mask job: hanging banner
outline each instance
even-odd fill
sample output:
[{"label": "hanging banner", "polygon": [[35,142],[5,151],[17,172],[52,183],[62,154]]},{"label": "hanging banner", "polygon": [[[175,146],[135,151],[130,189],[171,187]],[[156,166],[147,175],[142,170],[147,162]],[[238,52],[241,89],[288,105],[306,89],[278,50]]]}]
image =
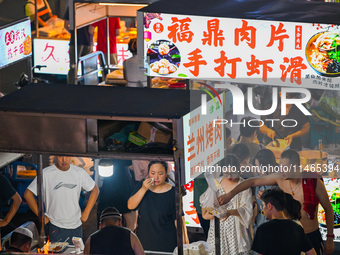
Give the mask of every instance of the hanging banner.
[{"label": "hanging banner", "polygon": [[212,97],[213,99],[207,102],[206,97],[202,100],[202,105],[184,116],[183,115],[184,148],[185,170],[185,183],[189,182],[206,170],[206,166],[212,166],[224,158],[224,129],[221,123],[224,111],[223,106],[222,96],[217,95],[216,97]]},{"label": "hanging banner", "polygon": [[149,76],[193,78],[199,79],[222,80],[232,82],[313,88],[322,89],[340,89],[340,29],[338,25],[316,24],[242,19],[222,18],[154,13],[144,13],[144,40],[145,66]]},{"label": "hanging banner", "polygon": [[0,68],[10,65],[10,64],[28,57],[31,56],[32,52],[31,26],[29,18],[28,18],[13,25],[8,26],[0,30]]}]

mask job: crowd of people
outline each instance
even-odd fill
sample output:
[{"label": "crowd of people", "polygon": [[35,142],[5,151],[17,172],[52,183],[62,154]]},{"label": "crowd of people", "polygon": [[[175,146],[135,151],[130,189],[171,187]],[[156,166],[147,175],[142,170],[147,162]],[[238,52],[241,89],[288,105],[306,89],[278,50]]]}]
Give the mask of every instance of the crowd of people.
[{"label": "crowd of people", "polygon": [[[212,189],[202,176],[195,181],[194,204],[197,209],[207,240],[215,254],[215,224],[219,224],[219,241],[221,254],[308,254],[330,254],[334,251],[333,232],[334,213],[320,175],[295,171],[289,171],[274,173],[263,171],[264,167],[277,166],[293,169],[300,165],[300,156],[296,150],[290,149],[283,150],[278,164],[273,152],[256,142],[259,128],[248,126],[241,129],[238,143],[228,146],[226,156],[217,164],[240,171],[223,171],[215,178],[218,185],[216,206],[221,206],[225,212],[219,221],[211,210],[198,202],[201,194]],[[161,161],[141,162],[122,161],[114,163],[119,174],[118,182],[114,183],[108,179],[101,187],[102,195],[99,200],[98,215],[99,230],[94,233],[86,240],[84,254],[144,254],[144,250],[167,252],[172,252],[177,247],[177,233],[175,187],[168,182],[169,163]],[[43,169],[43,194],[45,210],[45,231],[51,242],[70,239],[75,236],[82,238],[82,223],[86,221],[99,196],[99,188],[85,170],[71,164],[71,156],[56,156],[55,164]],[[13,204],[4,220],[0,220],[0,224],[8,224],[21,203],[21,198],[1,175],[1,198],[13,200]],[[34,213],[38,216],[38,207],[35,198],[37,194],[37,180],[33,179],[23,196]],[[319,203],[324,208],[327,226],[327,240],[323,242],[319,229],[317,214]],[[27,252],[30,244],[29,233],[19,229],[19,234],[25,235],[26,239],[16,246],[14,241],[11,249]],[[85,190],[90,194],[85,208],[82,212],[79,203],[81,190]],[[242,174],[240,170],[242,166],[256,166],[258,171],[251,176]],[[136,173],[136,179],[128,185],[128,181],[121,180],[131,180],[131,165]],[[118,189],[124,189],[123,197]]]}]

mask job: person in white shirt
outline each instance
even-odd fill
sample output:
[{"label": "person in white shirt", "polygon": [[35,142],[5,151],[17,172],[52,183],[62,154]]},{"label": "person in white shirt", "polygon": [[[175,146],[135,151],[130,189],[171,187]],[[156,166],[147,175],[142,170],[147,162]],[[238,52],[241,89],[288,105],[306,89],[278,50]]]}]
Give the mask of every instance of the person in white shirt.
[{"label": "person in white shirt", "polygon": [[[78,237],[82,237],[82,222],[86,222],[99,194],[99,190],[93,179],[88,174],[84,169],[71,164],[71,157],[65,156],[56,156],[56,164],[43,169],[43,192],[45,211],[45,224],[46,234],[51,242],[65,241],[67,238]],[[24,197],[32,211],[38,216],[38,207],[34,195],[37,195],[37,179],[35,178],[24,193]],[[82,213],[79,204],[79,200],[82,189],[88,192],[91,192],[86,207]]]},{"label": "person in white shirt", "polygon": [[132,57],[124,61],[123,64],[124,79],[127,81],[127,87],[146,87],[147,85],[147,78],[148,77],[143,74],[143,69],[140,69],[138,64],[137,47],[137,39],[135,38],[131,38],[128,44],[128,48],[133,55]]}]

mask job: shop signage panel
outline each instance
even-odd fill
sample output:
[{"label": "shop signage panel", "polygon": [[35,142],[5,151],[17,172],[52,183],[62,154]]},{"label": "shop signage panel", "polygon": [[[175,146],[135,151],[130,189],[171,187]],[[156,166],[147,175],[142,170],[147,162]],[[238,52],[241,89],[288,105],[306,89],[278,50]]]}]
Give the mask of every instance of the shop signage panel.
[{"label": "shop signage panel", "polygon": [[185,223],[187,227],[196,227],[200,228],[201,227],[197,212],[193,202],[194,198],[194,181],[191,181],[185,185],[184,186],[186,193],[183,197],[183,209],[184,213]]},{"label": "shop signage panel", "polygon": [[40,69],[42,70],[35,69],[36,74],[37,73],[54,74],[67,75],[69,68],[69,40],[38,39],[34,39],[34,50],[35,48],[34,57],[34,65],[46,65],[46,67]]},{"label": "shop signage panel", "polygon": [[26,58],[31,56],[32,52],[31,26],[29,19],[23,21],[13,25],[0,29],[0,69],[15,62]]},{"label": "shop signage panel", "polygon": [[[207,166],[211,166],[217,163],[224,158],[224,128],[220,121],[223,119],[223,96],[219,97],[216,97],[199,107],[187,114],[183,116],[184,151],[185,169],[185,182],[186,184],[205,171]],[[221,103],[219,99],[221,99],[222,103]]]},{"label": "shop signage panel", "polygon": [[313,88],[322,89],[340,89],[340,29],[338,25],[304,23],[243,19],[222,18],[154,13],[144,13],[144,42],[145,66],[150,76],[171,77],[183,77],[193,79],[200,79],[221,80],[232,82]]}]

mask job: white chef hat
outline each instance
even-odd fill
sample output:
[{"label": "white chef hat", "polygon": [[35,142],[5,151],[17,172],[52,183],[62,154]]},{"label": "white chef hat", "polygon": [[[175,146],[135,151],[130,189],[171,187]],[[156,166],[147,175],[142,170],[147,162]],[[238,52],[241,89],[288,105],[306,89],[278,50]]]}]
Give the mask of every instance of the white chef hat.
[{"label": "white chef hat", "polygon": [[33,238],[33,232],[32,234],[31,230],[28,229],[23,227],[20,227],[16,228],[13,232],[21,234],[31,238],[32,240]]}]

